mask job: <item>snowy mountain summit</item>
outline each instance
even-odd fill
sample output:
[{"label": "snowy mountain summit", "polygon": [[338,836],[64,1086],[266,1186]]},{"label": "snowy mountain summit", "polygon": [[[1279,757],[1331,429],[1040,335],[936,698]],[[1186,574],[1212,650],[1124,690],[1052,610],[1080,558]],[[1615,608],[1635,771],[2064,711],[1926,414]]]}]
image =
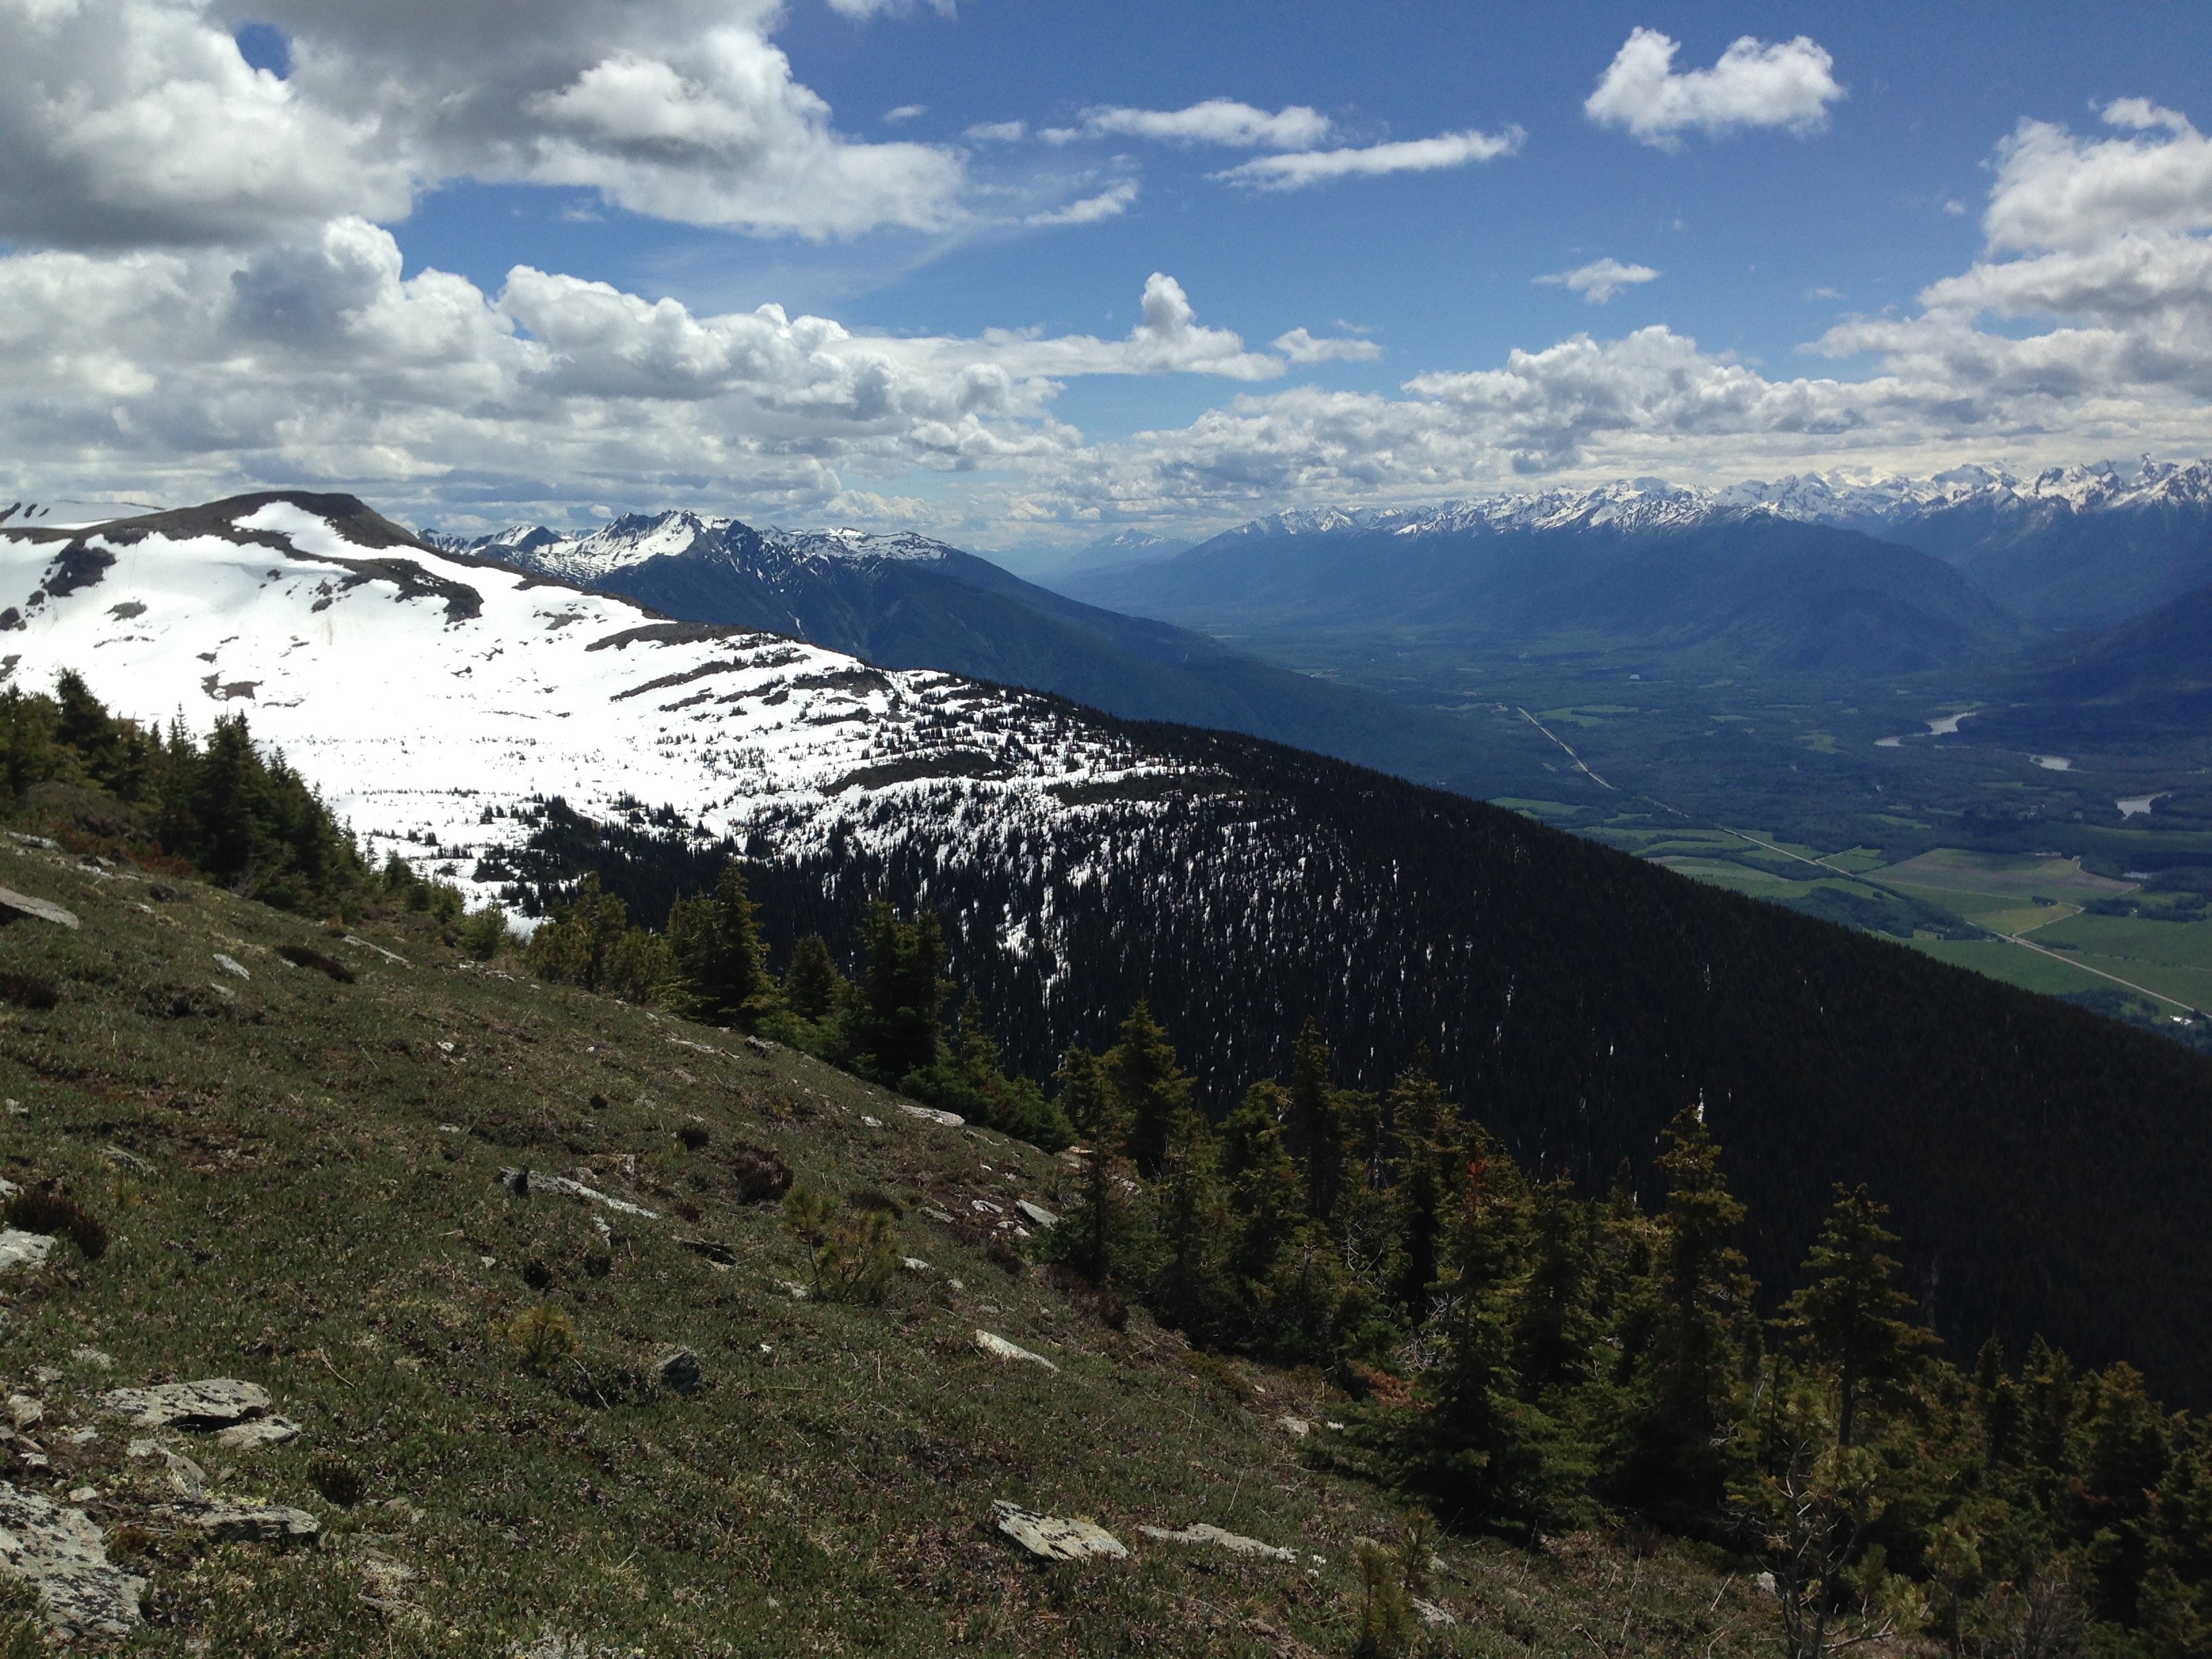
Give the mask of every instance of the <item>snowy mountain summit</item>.
[{"label": "snowy mountain summit", "polygon": [[847,527],[800,532],[772,527],[760,531],[733,519],[677,510],[653,514],[627,514],[584,535],[564,534],[543,526],[517,525],[490,535],[470,538],[427,533],[425,540],[441,549],[491,560],[586,586],[597,584],[611,574],[659,559],[678,558],[720,562],[758,574],[828,563],[863,564],[890,561],[939,562],[955,550],[913,532],[872,533]]},{"label": "snowy mountain summit", "polygon": [[[584,816],[605,821],[665,804],[703,835],[732,835],[769,857],[800,857],[836,837],[878,849],[919,836],[942,844],[1000,839],[1081,815],[1132,785],[1141,794],[1181,768],[1148,757],[1059,705],[929,671],[882,671],[842,653],[769,632],[665,621],[640,605],[426,543],[345,495],[264,494],[77,529],[0,528],[0,683],[40,690],[72,668],[118,714],[204,729],[222,714],[244,711],[258,739],[276,744],[380,856],[394,848],[467,884],[477,858],[523,837],[533,806],[556,795]],[[711,526],[674,514],[610,529],[577,562]],[[830,536],[793,556],[842,556],[855,542]]]}]

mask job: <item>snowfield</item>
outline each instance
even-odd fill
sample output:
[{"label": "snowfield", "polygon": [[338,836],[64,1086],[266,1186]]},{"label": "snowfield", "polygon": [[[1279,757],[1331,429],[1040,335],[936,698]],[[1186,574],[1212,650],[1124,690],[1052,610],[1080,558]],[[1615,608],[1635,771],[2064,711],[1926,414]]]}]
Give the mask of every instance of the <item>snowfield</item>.
[{"label": "snowfield", "polygon": [[1024,827],[1084,815],[1064,793],[1176,772],[1054,703],[927,671],[882,672],[848,656],[776,635],[665,622],[628,602],[430,547],[345,496],[260,495],[76,531],[0,528],[0,683],[40,690],[70,667],[117,713],[204,732],[221,714],[240,713],[319,790],[380,860],[391,849],[487,898],[471,877],[477,855],[526,835],[514,810],[555,795],[595,819],[666,805],[706,835],[752,836],[768,857],[817,850],[841,824],[845,836],[962,835],[1019,842]]}]

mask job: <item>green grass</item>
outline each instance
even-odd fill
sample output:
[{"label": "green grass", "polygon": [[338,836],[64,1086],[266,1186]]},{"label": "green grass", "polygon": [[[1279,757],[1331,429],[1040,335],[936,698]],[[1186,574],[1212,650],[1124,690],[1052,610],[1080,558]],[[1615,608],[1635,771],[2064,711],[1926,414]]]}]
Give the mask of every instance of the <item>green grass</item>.
[{"label": "green grass", "polygon": [[2003,941],[1915,939],[1912,945],[1939,959],[2032,990],[2056,996],[2111,988],[2111,983],[2079,967]]},{"label": "green grass", "polygon": [[[0,1006],[1,1170],[17,1183],[54,1179],[106,1222],[113,1242],[96,1262],[64,1244],[44,1271],[1,1280],[0,1372],[14,1391],[44,1365],[49,1473],[0,1472],[42,1492],[96,1486],[88,1512],[154,1589],[137,1653],[240,1656],[506,1655],[555,1635],[592,1654],[1337,1654],[1349,1648],[1357,1595],[1352,1540],[1392,1534],[1397,1511],[1386,1493],[1320,1471],[1277,1419],[1340,1415],[1347,1403],[1317,1376],[1243,1365],[1249,1397],[1190,1367],[1182,1341],[1133,1312],[1117,1330],[1091,1297],[990,1259],[973,1200],[1068,1202],[1068,1165],[991,1134],[917,1122],[884,1093],[791,1052],[465,963],[422,922],[374,933],[404,963],[204,886],[161,902],[144,881],[0,842],[0,881],[77,912],[81,931],[24,920],[0,930],[0,969],[53,981],[58,1007]],[[1771,1613],[1736,1566],[1672,1544],[1640,1557],[1596,1534],[1528,1551],[1453,1539],[1436,1596],[1468,1622],[1431,1637],[1427,1653],[1583,1655],[1601,1631],[1607,1654],[1770,1654]],[[307,1431],[296,1446],[246,1455],[184,1436],[220,1490],[308,1509],[325,1527],[315,1549],[208,1545],[158,1511],[167,1494],[94,1402],[100,1388],[216,1375],[259,1382]],[[747,1141],[775,1151],[810,1187],[896,1199],[897,1249],[929,1262],[873,1308],[793,1300],[777,1283],[809,1276],[773,1205],[744,1204],[724,1153]],[[1126,1561],[1036,1569],[991,1526],[994,1498],[1099,1520],[1131,1547]],[[1298,1550],[1289,1566],[1147,1540],[1137,1528],[1206,1521]],[[500,1185],[502,1164],[569,1174],[660,1212],[652,1220]],[[532,1371],[506,1335],[510,1321],[541,1304],[565,1315],[580,1342],[576,1357]],[[697,1351],[708,1386],[693,1397],[643,1397],[621,1385],[671,1342]],[[316,1457],[338,1457],[363,1476],[357,1504],[329,1503],[308,1478]],[[1051,1358],[1058,1372],[987,1358],[973,1342],[979,1326]],[[41,1651],[15,1592],[0,1603],[0,1655]],[[350,985],[280,960],[281,944],[310,943],[354,969]],[[377,1560],[410,1575],[381,1610],[362,1600]],[[678,1244],[683,1237],[726,1246],[725,1267]],[[71,1358],[88,1345],[113,1357],[110,1372]],[[687,1152],[673,1132],[690,1124],[710,1138]]]}]

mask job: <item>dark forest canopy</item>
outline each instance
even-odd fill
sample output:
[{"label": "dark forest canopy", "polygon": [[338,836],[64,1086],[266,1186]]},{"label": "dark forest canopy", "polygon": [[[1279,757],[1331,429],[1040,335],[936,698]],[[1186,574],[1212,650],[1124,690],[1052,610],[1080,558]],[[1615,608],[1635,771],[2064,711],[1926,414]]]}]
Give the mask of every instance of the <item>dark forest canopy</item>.
[{"label": "dark forest canopy", "polygon": [[[1536,1174],[1600,1189],[1626,1159],[1638,1188],[1648,1185],[1662,1128],[1683,1105],[1702,1102],[1751,1211],[1743,1246],[1759,1279],[1779,1284],[1802,1258],[1833,1182],[1873,1182],[1896,1210],[1910,1281],[1948,1340],[1971,1347],[1994,1333],[2018,1352],[2039,1333],[2093,1364],[2127,1357],[2173,1396],[2212,1397],[2212,1340],[2190,1310],[2212,1296],[2212,1242],[2191,1221],[2212,1179],[2212,1064],[2153,1036],[1858,933],[1717,890],[1502,810],[1261,741],[1172,726],[1125,725],[1131,743],[1206,768],[1199,781],[965,848],[957,860],[901,835],[895,799],[865,805],[867,829],[810,856],[760,860],[750,872],[773,963],[813,933],[850,969],[873,899],[943,918],[949,976],[981,1000],[1011,1071],[1046,1076],[1070,1043],[1103,1046],[1129,1006],[1149,998],[1218,1120],[1255,1078],[1281,1074],[1307,1018],[1327,1034],[1340,1084],[1379,1091],[1426,1046],[1439,1083]],[[589,868],[642,916],[663,915],[678,891],[705,890],[729,849],[649,825],[588,825],[553,805],[511,872],[522,888],[552,892]],[[1000,922],[1049,908],[1060,930],[1050,950],[1006,950]]]}]

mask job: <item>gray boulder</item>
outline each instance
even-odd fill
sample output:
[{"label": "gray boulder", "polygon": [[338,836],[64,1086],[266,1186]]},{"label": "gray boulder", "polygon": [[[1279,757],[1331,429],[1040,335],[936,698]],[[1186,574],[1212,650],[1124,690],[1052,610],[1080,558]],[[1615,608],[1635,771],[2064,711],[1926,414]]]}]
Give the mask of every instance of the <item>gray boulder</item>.
[{"label": "gray boulder", "polygon": [[112,1389],[100,1396],[104,1406],[139,1429],[156,1429],[173,1425],[191,1429],[216,1429],[267,1413],[270,1397],[259,1386],[234,1379],[217,1378],[158,1385],[151,1388]]},{"label": "gray boulder", "polygon": [[1124,1559],[1128,1551],[1118,1540],[1092,1522],[1042,1515],[1006,1499],[994,1502],[998,1528],[1033,1556],[1047,1560],[1076,1560],[1091,1558]]},{"label": "gray boulder", "polygon": [[100,1529],[81,1509],[70,1508],[0,1481],[0,1571],[34,1589],[50,1631],[61,1639],[127,1637],[140,1620],[139,1601],[146,1582],[108,1563]]}]

